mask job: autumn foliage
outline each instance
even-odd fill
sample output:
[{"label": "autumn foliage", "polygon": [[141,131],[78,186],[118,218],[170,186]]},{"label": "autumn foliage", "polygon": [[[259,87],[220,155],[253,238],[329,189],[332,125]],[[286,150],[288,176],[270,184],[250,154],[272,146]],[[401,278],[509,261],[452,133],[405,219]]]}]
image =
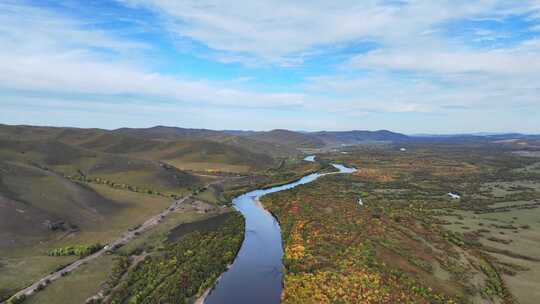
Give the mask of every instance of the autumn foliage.
[{"label": "autumn foliage", "polygon": [[354,196],[341,192],[346,188],[341,188],[337,182],[342,177],[337,176],[324,178],[312,184],[302,186],[296,189],[271,195],[263,198],[263,204],[277,216],[281,224],[284,243],[284,262],[285,270],[282,303],[454,303],[451,299],[435,292],[402,273],[386,266],[378,260],[377,252],[378,244],[372,240],[376,236],[383,236],[387,229],[383,221],[372,217],[356,203]]}]

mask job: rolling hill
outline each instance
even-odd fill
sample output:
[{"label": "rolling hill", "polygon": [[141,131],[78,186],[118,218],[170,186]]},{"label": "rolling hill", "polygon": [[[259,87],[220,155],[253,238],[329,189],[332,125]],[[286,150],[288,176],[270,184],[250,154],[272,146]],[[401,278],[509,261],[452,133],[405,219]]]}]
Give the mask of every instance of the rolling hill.
[{"label": "rolling hill", "polygon": [[113,132],[117,133],[147,139],[172,140],[191,138],[197,138],[229,144],[244,148],[256,153],[264,153],[276,156],[283,156],[294,155],[299,149],[310,148],[322,148],[327,146],[350,145],[371,141],[401,141],[410,140],[409,136],[402,134],[385,130],[371,131],[356,130],[350,131],[335,131],[301,132],[282,129],[277,129],[269,131],[255,131],[227,130],[219,131],[204,129],[192,129],[173,127],[157,126],[150,128],[126,128],[118,129]]},{"label": "rolling hill", "polygon": [[348,145],[355,144],[368,141],[393,141],[391,142],[408,140],[411,138],[406,135],[399,133],[392,132],[387,130],[369,131],[356,130],[352,131],[325,131],[310,133],[314,136],[321,140],[328,145],[339,145],[344,144]]},{"label": "rolling hill", "polygon": [[297,154],[298,150],[292,146],[282,145],[269,141],[258,140],[258,138],[252,138],[248,135],[255,132],[242,132],[238,133],[231,131],[217,131],[205,129],[194,129],[174,127],[158,126],[149,128],[123,128],[112,131],[118,134],[128,135],[134,137],[155,140],[168,141],[191,140],[197,139],[210,141],[228,145],[247,150],[253,153],[262,154],[266,154],[273,157],[285,157]]},{"label": "rolling hill", "polygon": [[107,197],[102,186],[78,182],[82,180],[100,180],[116,187],[135,189],[139,192],[151,191],[165,195],[182,195],[205,185],[209,179],[188,170],[203,171],[208,170],[240,172],[265,169],[275,164],[274,159],[266,154],[254,153],[237,145],[227,144],[196,137],[170,140],[137,137],[99,129],[88,129],[0,125],[0,226],[2,246],[24,244],[47,238],[55,232],[47,228],[46,223],[64,222],[69,231],[72,225],[83,231],[92,230],[92,226],[97,225],[131,207],[114,195]]},{"label": "rolling hill", "polygon": [[265,132],[248,132],[241,135],[242,136],[253,139],[259,141],[266,142],[282,146],[286,146],[296,148],[321,148],[325,146],[324,141],[310,133],[304,133],[280,129],[278,129]]}]

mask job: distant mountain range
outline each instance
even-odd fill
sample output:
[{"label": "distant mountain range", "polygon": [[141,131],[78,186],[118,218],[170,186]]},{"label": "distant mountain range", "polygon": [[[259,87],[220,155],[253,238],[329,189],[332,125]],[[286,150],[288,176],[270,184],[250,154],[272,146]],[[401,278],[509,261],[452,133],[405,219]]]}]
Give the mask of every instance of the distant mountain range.
[{"label": "distant mountain range", "polygon": [[540,140],[540,135],[536,134],[509,133],[482,132],[477,133],[463,134],[417,134],[409,135],[409,138],[419,141],[485,141],[494,141],[515,139],[532,140]]},{"label": "distant mountain range", "polygon": [[[19,126],[15,129],[11,126],[4,126],[23,133],[32,131],[36,133],[38,129],[44,134],[49,133],[42,130],[51,130],[80,133],[90,133],[94,136],[96,132],[104,136],[122,136],[122,141],[133,143],[134,139],[148,140],[162,142],[196,140],[234,147],[254,153],[274,156],[285,156],[298,153],[299,149],[331,147],[346,145],[352,145],[373,142],[407,142],[418,141],[422,142],[437,141],[498,141],[516,139],[526,139],[540,140],[540,135],[532,135],[517,133],[493,133],[447,134],[443,135],[433,134],[417,134],[407,135],[386,130],[369,131],[365,130],[337,131],[324,131],[310,132],[279,129],[268,131],[218,130],[186,128],[163,126],[158,126],[147,128],[122,128],[114,130],[39,127]],[[122,147],[121,142],[116,143]]]},{"label": "distant mountain range", "polygon": [[270,144],[282,148],[320,148],[329,146],[348,145],[370,142],[394,142],[417,141],[438,141],[445,140],[456,141],[463,140],[467,141],[474,140],[496,140],[519,139],[540,139],[540,135],[535,135],[516,133],[506,133],[484,132],[465,134],[417,134],[407,135],[400,133],[384,130],[369,131],[365,130],[337,131],[322,131],[312,132],[277,129],[269,131],[220,130],[198,129],[194,129],[175,127],[156,126],[156,127],[140,129],[128,128],[116,129],[112,132],[121,133],[127,135],[149,138],[171,139],[186,138],[202,138],[210,140],[221,141],[225,138],[240,138],[247,141]]},{"label": "distant mountain range", "polygon": [[113,132],[140,137],[157,139],[157,138],[170,140],[187,137],[194,137],[220,141],[224,138],[233,136],[239,138],[276,145],[281,147],[298,148],[321,148],[326,146],[339,145],[350,145],[370,141],[405,141],[411,138],[406,135],[386,130],[370,131],[361,130],[345,131],[333,131],[303,132],[280,129],[268,131],[256,131],[224,130],[220,131],[204,129],[193,129],[174,127],[156,126],[156,127],[140,129],[132,128],[125,128],[114,130]]},{"label": "distant mountain range", "polygon": [[310,133],[320,139],[327,144],[352,144],[369,141],[405,141],[410,139],[410,137],[406,135],[399,133],[393,132],[386,130],[371,131],[357,130],[351,131],[322,131],[318,132]]},{"label": "distant mountain range", "polygon": [[526,134],[514,132],[476,132],[472,133],[466,133],[444,134],[432,134],[428,133],[412,134],[408,136],[415,137],[469,137],[473,136],[482,137],[520,137],[535,136],[539,136],[532,134]]}]

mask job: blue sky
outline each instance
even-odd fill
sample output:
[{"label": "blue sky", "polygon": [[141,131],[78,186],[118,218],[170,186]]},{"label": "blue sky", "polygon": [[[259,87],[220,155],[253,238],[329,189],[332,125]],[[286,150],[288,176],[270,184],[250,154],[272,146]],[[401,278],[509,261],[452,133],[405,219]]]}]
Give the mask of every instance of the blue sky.
[{"label": "blue sky", "polygon": [[408,133],[510,132],[540,133],[540,0],[509,1],[491,0],[469,1],[347,1],[218,1],[214,0],[22,1],[7,0],[0,2],[0,123],[110,128],[167,125],[196,128],[265,130],[279,128],[310,130],[388,129]]}]

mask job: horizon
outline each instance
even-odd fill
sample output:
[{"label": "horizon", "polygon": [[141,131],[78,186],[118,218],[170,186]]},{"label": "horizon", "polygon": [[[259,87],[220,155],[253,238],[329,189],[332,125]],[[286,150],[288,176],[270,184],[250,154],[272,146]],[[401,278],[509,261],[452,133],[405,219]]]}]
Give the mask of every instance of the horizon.
[{"label": "horizon", "polygon": [[481,1],[372,1],[359,4],[345,0],[327,4],[323,2],[237,1],[230,3],[201,0],[176,2],[155,0],[79,1],[24,1],[7,0],[0,4],[0,123],[87,128],[115,129],[123,127],[141,128],[160,125],[217,130],[250,130],[257,131],[279,129],[314,131],[385,130],[411,135],[420,134],[443,135],[485,133],[507,133],[540,134],[540,3],[536,0],[513,2],[499,0]]},{"label": "horizon", "polygon": [[510,131],[498,132],[476,132],[442,133],[408,133],[387,129],[353,129],[331,130],[322,129],[310,131],[303,130],[287,129],[280,128],[256,130],[252,129],[215,129],[192,127],[161,125],[156,125],[145,127],[127,127],[111,128],[89,127],[81,127],[61,125],[47,125],[25,124],[5,124],[0,122],[0,126],[3,125],[15,127],[37,127],[86,129],[96,129],[100,130],[113,131],[121,129],[148,129],[161,127],[168,128],[173,128],[197,130],[205,130],[223,132],[232,132],[236,131],[243,132],[268,132],[280,130],[302,133],[333,132],[353,132],[357,131],[361,132],[365,131],[370,132],[376,132],[385,131],[404,135],[412,137],[435,136],[484,136],[503,135],[514,134],[532,136],[538,136],[540,133],[527,133]]}]

